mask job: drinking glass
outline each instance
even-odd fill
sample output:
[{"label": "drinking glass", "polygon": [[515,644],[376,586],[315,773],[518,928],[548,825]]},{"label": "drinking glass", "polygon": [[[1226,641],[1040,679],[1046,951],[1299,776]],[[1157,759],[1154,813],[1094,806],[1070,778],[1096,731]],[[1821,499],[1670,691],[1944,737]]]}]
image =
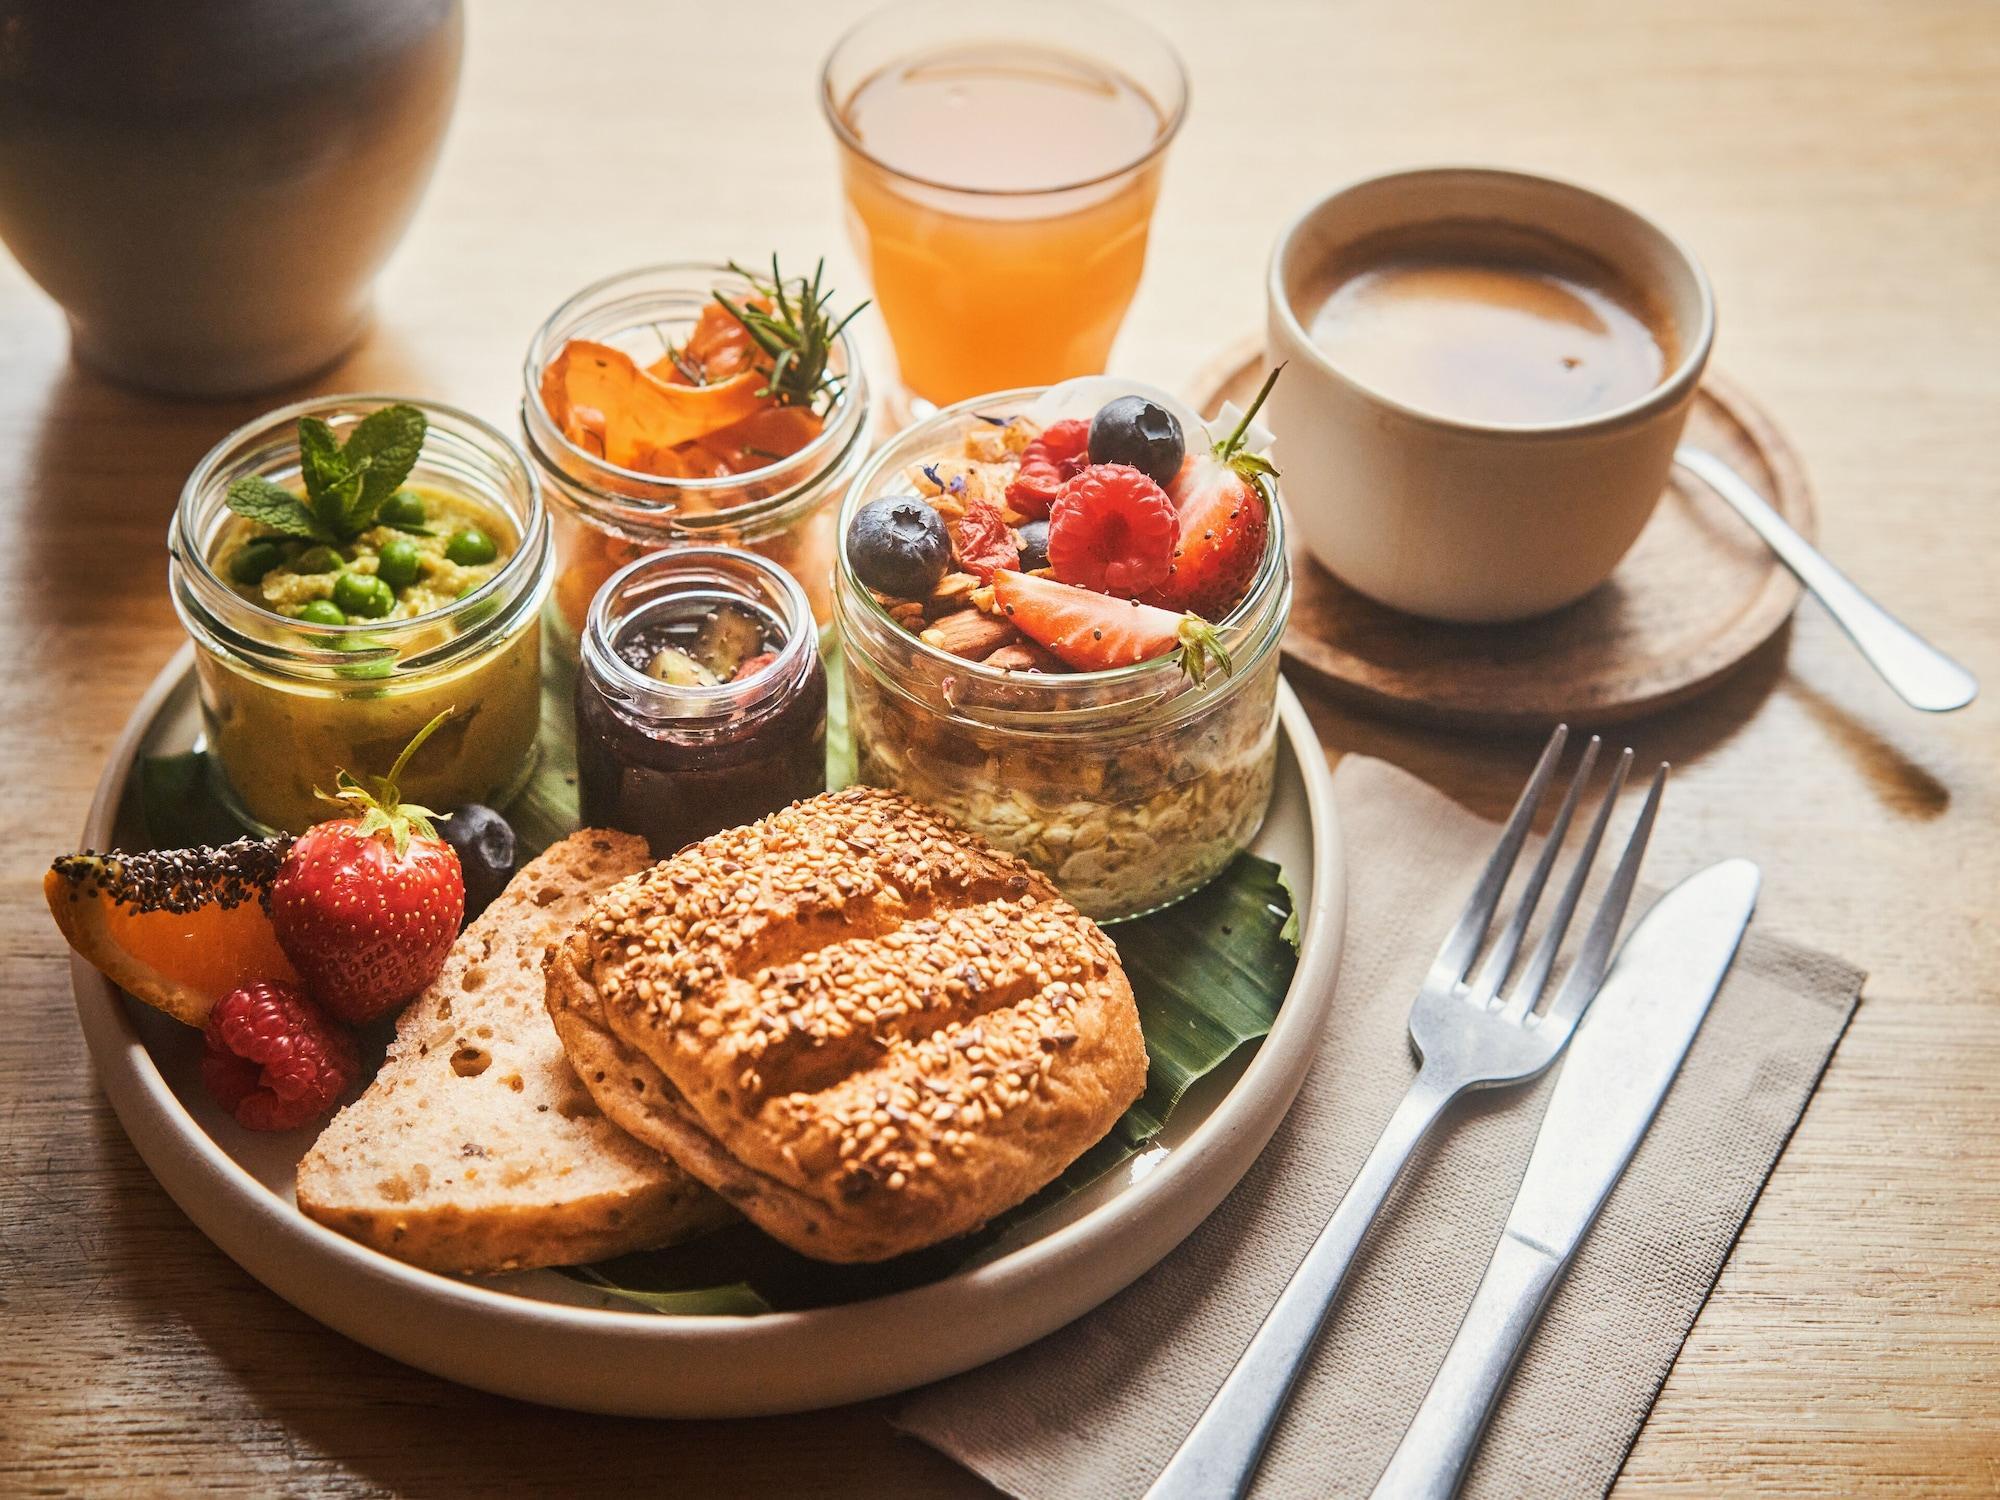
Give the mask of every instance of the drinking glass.
[{"label": "drinking glass", "polygon": [[1166,150],[1186,113],[1187,80],[1180,58],[1161,36],[1133,16],[1097,4],[1031,0],[989,11],[939,0],[909,0],[875,13],[837,43],[822,69],[821,102],[838,144],[849,231],[866,267],[909,394],[938,406],[977,394],[1100,373],[1140,277]]}]

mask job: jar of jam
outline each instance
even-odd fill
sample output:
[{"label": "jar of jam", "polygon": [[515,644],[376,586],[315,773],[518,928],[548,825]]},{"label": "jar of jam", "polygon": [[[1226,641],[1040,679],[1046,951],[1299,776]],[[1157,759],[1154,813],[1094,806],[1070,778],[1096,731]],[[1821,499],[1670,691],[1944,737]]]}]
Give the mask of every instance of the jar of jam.
[{"label": "jar of jam", "polygon": [[593,598],[586,621],[575,693],[577,755],[582,822],[642,835],[659,858],[715,832],[754,820],[825,788],[827,683],[812,610],[803,588],[789,573],[758,555],[731,547],[686,547],[649,554],[613,573]]}]

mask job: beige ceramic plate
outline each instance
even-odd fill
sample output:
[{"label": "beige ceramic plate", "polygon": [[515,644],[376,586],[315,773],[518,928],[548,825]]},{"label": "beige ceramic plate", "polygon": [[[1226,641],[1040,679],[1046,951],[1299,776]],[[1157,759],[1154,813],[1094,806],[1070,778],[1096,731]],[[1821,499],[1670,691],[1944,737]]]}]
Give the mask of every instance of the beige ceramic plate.
[{"label": "beige ceramic plate", "polygon": [[[796,1411],[874,1397],[954,1374],[1014,1350],[1072,1320],[1130,1283],[1169,1251],[1221,1202],[1273,1133],[1304,1078],[1331,1004],[1345,918],[1344,870],[1326,761],[1297,698],[1281,684],[1280,762],[1272,811],[1255,849],[1282,864],[1300,905],[1303,945],[1295,979],[1268,1040],[1189,1092],[1158,1144],[1002,1243],[990,1258],[937,1283],[864,1303],[751,1317],[673,1317],[630,1311],[552,1271],[469,1282],[414,1269],[326,1230],[296,1211],[291,1186],[304,1135],[259,1135],[239,1129],[201,1090],[194,1033],[124,996],[79,959],[72,966],[79,1017],[107,1095],[143,1159],[192,1220],[247,1271],[309,1315],[391,1357],[468,1385],[551,1405],[632,1415],[711,1417]],[[101,849],[133,838],[120,816],[138,758],[191,747],[199,730],[190,655],[185,650],[165,668],[135,712],[102,778],[82,840]]]}]

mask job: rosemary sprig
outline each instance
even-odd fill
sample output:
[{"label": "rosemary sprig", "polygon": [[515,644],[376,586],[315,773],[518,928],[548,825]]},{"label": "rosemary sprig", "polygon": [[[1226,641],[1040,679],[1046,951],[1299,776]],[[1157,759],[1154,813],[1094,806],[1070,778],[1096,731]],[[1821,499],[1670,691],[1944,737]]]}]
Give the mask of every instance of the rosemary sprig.
[{"label": "rosemary sprig", "polygon": [[742,325],[754,344],[770,361],[762,394],[784,405],[801,406],[823,416],[839,398],[844,382],[827,368],[833,345],[846,326],[868,305],[865,300],[835,321],[827,307],[834,294],[831,288],[822,290],[824,262],[821,258],[810,281],[802,277],[784,278],[774,253],[768,280],[730,260],[727,267],[750,285],[757,299],[736,303],[719,291],[714,293],[717,302]]}]

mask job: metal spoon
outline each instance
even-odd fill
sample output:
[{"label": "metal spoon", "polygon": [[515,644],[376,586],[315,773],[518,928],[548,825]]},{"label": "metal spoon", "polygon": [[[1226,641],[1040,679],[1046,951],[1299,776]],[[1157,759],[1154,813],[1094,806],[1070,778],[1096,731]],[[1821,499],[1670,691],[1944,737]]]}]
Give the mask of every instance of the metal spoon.
[{"label": "metal spoon", "polygon": [[1926,712],[1946,712],[1966,707],[1977,695],[1978,683],[1970,672],[1924,640],[1865,593],[1785,521],[1773,507],[1724,460],[1705,450],[1683,444],[1675,452],[1675,463],[1703,482],[1756,531],[1782,562],[1831,615],[1889,686],[1910,705]]}]

